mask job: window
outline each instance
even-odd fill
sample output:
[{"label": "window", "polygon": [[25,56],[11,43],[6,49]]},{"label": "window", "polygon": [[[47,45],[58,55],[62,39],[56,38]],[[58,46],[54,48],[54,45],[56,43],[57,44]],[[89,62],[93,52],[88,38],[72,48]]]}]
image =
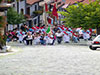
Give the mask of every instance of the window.
[{"label": "window", "polygon": [[21,13],[24,14],[24,9],[21,9]]},{"label": "window", "polygon": [[37,5],[35,5],[35,11],[37,11]]},{"label": "window", "polygon": [[34,20],[34,25],[38,24],[37,23],[37,21],[36,23],[37,19]]},{"label": "window", "polygon": [[15,7],[15,4],[13,4],[13,7]]},{"label": "window", "polygon": [[27,14],[30,15],[30,7],[28,7],[27,10]]},{"label": "window", "polygon": [[21,0],[19,1],[23,1],[25,0]]}]

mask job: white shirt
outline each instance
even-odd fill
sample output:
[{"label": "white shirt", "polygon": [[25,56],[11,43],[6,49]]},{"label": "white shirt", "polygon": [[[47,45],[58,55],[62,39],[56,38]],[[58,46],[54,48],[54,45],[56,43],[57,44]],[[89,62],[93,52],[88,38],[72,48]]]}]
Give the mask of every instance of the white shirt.
[{"label": "white shirt", "polygon": [[69,42],[70,40],[70,39],[69,35],[64,34],[63,38],[64,42]]},{"label": "white shirt", "polygon": [[33,35],[29,36],[28,36],[27,40],[32,40],[33,39],[32,36]]},{"label": "white shirt", "polygon": [[58,37],[62,37],[63,35],[62,31],[61,33],[56,33],[57,38]]}]

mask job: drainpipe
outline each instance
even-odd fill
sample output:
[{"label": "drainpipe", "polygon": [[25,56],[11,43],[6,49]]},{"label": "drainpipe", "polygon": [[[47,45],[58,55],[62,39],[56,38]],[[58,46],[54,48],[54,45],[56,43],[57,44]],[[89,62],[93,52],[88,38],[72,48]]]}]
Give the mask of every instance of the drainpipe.
[{"label": "drainpipe", "polygon": [[19,1],[17,1],[17,11],[19,14]]}]

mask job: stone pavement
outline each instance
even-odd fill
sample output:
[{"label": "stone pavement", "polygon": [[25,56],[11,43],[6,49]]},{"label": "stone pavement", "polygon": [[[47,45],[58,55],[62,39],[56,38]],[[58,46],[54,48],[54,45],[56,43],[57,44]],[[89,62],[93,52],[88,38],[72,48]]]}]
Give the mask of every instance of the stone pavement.
[{"label": "stone pavement", "polygon": [[13,55],[8,56],[0,58],[0,75],[99,75],[100,73],[100,49],[96,50],[98,51],[93,51],[88,48],[88,46],[81,46],[73,44],[69,45],[71,44],[56,45],[52,46],[39,46],[41,45],[35,46],[36,45],[30,46],[26,46],[22,44],[12,43],[9,45],[13,45],[14,48],[17,48],[22,50],[22,51]]}]

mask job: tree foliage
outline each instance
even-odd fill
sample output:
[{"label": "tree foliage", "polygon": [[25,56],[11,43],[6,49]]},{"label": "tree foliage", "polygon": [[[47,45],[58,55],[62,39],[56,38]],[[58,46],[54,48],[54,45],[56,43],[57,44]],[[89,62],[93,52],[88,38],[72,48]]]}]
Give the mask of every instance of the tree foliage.
[{"label": "tree foliage", "polygon": [[71,27],[75,28],[76,27],[81,27],[85,29],[92,28],[96,28],[100,27],[100,0],[97,0],[93,2],[91,0],[89,4],[77,3],[79,5],[72,5],[65,9],[67,11],[65,12],[59,12],[64,16],[66,17],[62,20],[65,21],[65,25]]},{"label": "tree foliage", "polygon": [[8,9],[7,14],[7,20],[8,24],[12,24],[13,25],[23,23],[26,21],[23,14],[18,14],[13,8],[9,8],[11,9]]}]

